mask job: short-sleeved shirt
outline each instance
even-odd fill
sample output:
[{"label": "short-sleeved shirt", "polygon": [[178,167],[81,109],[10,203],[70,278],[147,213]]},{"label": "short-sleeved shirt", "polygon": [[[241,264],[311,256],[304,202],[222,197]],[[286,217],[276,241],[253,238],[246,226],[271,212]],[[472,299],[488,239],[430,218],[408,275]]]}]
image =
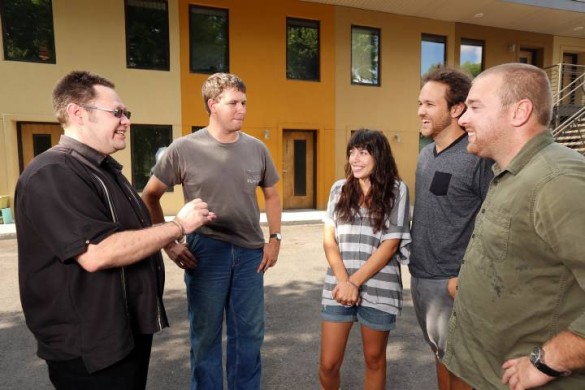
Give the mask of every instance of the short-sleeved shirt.
[{"label": "short-sleeved shirt", "polygon": [[[391,239],[400,239],[399,248],[387,264],[360,287],[361,306],[370,307],[391,314],[397,314],[401,311],[403,299],[400,264],[408,264],[409,254],[409,245],[411,241],[409,228],[410,220],[408,187],[402,182],[398,182],[395,187],[395,204],[381,230],[375,233],[371,224],[367,208],[362,208],[352,223],[339,221],[335,212],[335,207],[339,200],[345,180],[340,180],[333,184],[331,191],[324,223],[335,227],[335,235],[344,265],[350,276],[358,270],[384,241]],[[322,296],[322,305],[329,306],[341,306],[332,296],[332,291],[338,282],[329,266],[326,273]]]},{"label": "short-sleeved shirt", "polygon": [[473,229],[475,217],[486,195],[489,183],[493,177],[491,168],[493,161],[480,158],[467,151],[468,140],[467,133],[463,135],[438,154],[434,142],[424,148],[419,155],[416,173],[416,188],[412,229],[413,238],[409,268],[412,277],[430,279],[444,279],[457,276],[463,256]]},{"label": "short-sleeved shirt", "polygon": [[164,268],[160,251],[131,266],[103,270],[91,273],[86,271],[75,261],[76,257],[86,251],[88,244],[98,244],[113,233],[150,226],[150,219],[147,209],[120,171],[121,167],[113,158],[107,157],[69,137],[62,136],[59,145],[36,157],[21,175],[16,186],[15,213],[18,246],[20,294],[26,322],[38,341],[38,357],[49,360],[66,360],[81,357],[90,373],[105,368],[126,356],[134,348],[132,332],[151,334],[169,325],[162,302],[164,279]]},{"label": "short-sleeved shirt", "polygon": [[278,182],[279,178],[267,148],[261,141],[240,131],[237,142],[230,143],[220,143],[204,128],[192,134],[184,136],[174,141],[164,153],[154,169],[154,175],[167,186],[182,185],[185,201],[201,198],[217,216],[216,220],[201,227],[197,232],[201,234],[247,248],[261,248],[265,243],[259,221],[260,215],[256,192],[257,187],[272,187]]},{"label": "short-sleeved shirt", "polygon": [[[494,164],[495,177],[490,185],[486,199],[476,219],[475,228],[466,253],[459,277],[459,285],[449,326],[449,335],[444,362],[453,373],[477,389],[508,388],[501,384],[502,372],[501,365],[508,359],[529,355],[534,346],[541,345],[560,332],[569,330],[585,338],[585,254],[583,240],[585,229],[585,157],[553,141],[552,136],[546,132],[531,139],[504,169]],[[574,372],[571,376],[556,378],[541,389],[585,390],[585,372]]]}]

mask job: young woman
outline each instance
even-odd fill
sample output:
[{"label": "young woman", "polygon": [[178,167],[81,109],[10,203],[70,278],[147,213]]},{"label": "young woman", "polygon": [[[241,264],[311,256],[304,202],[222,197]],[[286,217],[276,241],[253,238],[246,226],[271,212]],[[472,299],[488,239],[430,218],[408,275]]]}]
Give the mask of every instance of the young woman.
[{"label": "young woman", "polygon": [[410,242],[408,189],[400,179],[388,140],[381,132],[369,130],[358,130],[352,136],[347,147],[346,179],[337,181],[332,187],[328,205],[324,231],[323,246],[329,266],[325,279],[322,297],[322,334],[319,376],[322,389],[340,389],[340,370],[348,337],[354,321],[360,323],[366,369],[364,383],[364,389],[385,389],[386,375],[386,347],[390,331],[395,327],[396,316],[402,308],[402,287],[399,263],[407,264],[409,255],[407,246]]}]

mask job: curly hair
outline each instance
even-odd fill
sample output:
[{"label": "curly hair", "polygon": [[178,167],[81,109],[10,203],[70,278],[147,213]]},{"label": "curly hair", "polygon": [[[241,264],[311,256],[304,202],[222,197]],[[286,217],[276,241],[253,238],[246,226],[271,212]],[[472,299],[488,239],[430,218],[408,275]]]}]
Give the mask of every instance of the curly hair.
[{"label": "curly hair", "polygon": [[221,94],[227,89],[234,89],[243,93],[246,93],[246,86],[242,80],[237,75],[226,73],[216,73],[209,76],[202,86],[202,96],[207,113],[210,114],[210,110],[207,103],[209,99],[218,99]]},{"label": "curly hair", "polygon": [[[388,140],[381,131],[361,129],[354,132],[348,143],[346,153],[347,161],[345,165],[345,172],[346,182],[342,188],[340,198],[335,208],[337,214],[340,221],[353,223],[360,210],[360,205],[364,205],[368,208],[370,221],[375,233],[382,229],[396,202],[395,188],[400,178]],[[350,151],[355,148],[367,150],[374,159],[374,167],[370,177],[371,187],[369,192],[364,197],[358,181],[353,175],[349,160]]]},{"label": "curly hair", "polygon": [[[464,103],[471,87],[472,82],[470,77],[461,70],[453,68],[440,66],[432,69],[423,77],[422,83],[423,85],[431,81],[440,83],[448,86],[445,97],[449,109],[457,104]],[[463,111],[461,115],[465,112]]]}]

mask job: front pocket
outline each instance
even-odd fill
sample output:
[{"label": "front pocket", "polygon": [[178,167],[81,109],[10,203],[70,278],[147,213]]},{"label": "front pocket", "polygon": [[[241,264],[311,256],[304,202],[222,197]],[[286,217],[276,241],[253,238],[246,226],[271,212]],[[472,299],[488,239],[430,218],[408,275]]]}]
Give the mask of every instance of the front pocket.
[{"label": "front pocket", "polygon": [[256,187],[260,184],[261,178],[261,172],[255,170],[245,169],[244,174],[244,180],[245,182],[243,183],[245,191],[248,193],[255,193]]},{"label": "front pocket", "polygon": [[496,262],[502,262],[506,257],[509,244],[509,240],[511,221],[511,216],[503,211],[491,210],[490,211],[486,210],[481,229],[479,233],[481,239],[480,243],[483,251],[488,258]]},{"label": "front pocket", "polygon": [[437,196],[443,196],[447,195],[451,178],[452,178],[452,174],[438,171],[434,175],[430,188],[430,192]]}]

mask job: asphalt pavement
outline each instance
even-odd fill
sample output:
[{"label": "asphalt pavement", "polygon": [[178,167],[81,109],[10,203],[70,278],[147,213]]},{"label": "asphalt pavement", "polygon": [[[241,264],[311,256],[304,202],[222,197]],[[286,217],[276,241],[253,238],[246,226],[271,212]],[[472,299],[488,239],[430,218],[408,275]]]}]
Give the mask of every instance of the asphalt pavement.
[{"label": "asphalt pavement", "polygon": [[[326,264],[321,241],[322,225],[318,223],[303,224],[285,224],[282,229],[283,239],[278,264],[265,274],[266,334],[263,351],[262,389],[319,389],[318,370],[320,339],[320,295]],[[20,305],[18,290],[16,241],[11,235],[0,241],[0,349],[0,389],[51,389],[45,362],[36,357],[36,345],[33,337],[26,327]],[[166,258],[167,279],[165,291],[165,302],[171,326],[155,336],[147,389],[189,389],[189,350],[185,292],[182,271]],[[415,317],[409,290],[410,280],[407,269],[403,267],[403,278],[405,290],[405,303],[402,315],[398,317],[396,329],[391,332],[388,345],[387,388],[399,390],[433,390],[437,388],[434,359],[422,336]],[[342,370],[342,389],[361,389],[364,368],[359,327],[354,325],[349,341]]]}]

